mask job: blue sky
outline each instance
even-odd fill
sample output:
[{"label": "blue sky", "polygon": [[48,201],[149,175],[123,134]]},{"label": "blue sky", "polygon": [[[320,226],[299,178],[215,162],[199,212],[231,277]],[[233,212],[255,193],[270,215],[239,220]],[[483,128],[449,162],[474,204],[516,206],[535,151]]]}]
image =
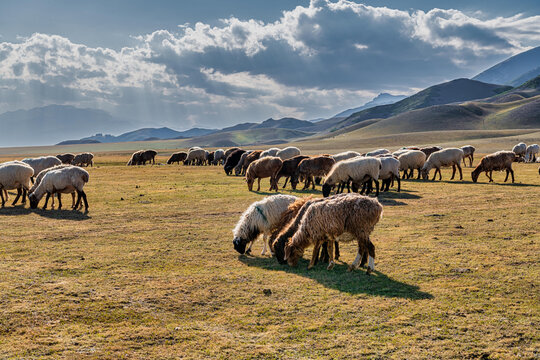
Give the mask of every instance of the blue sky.
[{"label": "blue sky", "polygon": [[132,122],[134,126],[170,126],[179,130],[194,126],[221,127],[244,121],[261,121],[269,117],[293,116],[305,119],[330,116],[344,109],[360,105],[381,92],[410,93],[430,85],[460,77],[470,77],[501,60],[540,44],[540,1],[397,1],[258,1],[126,1],[2,0],[0,4],[0,112],[54,104],[63,104],[103,109]]}]

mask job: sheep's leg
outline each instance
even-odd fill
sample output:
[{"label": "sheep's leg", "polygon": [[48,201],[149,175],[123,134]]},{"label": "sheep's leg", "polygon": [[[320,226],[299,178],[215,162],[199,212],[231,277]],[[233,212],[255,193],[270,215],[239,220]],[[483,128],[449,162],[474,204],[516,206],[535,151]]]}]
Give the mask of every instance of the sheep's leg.
[{"label": "sheep's leg", "polygon": [[87,211],[89,206],[88,205],[87,198],[85,193],[82,189],[81,191],[81,195],[84,202],[85,208],[86,212]]},{"label": "sheep's leg", "polygon": [[22,204],[26,204],[27,193],[27,189],[23,187],[23,193]]},{"label": "sheep's leg", "polygon": [[459,170],[460,176],[460,180],[463,180],[463,176],[462,169],[460,165],[461,164],[457,164],[457,169]]},{"label": "sheep's leg", "polygon": [[[58,201],[59,205],[58,206],[58,210],[60,210],[62,208],[61,195],[60,193],[57,193]],[[53,198],[54,200],[54,197]]]},{"label": "sheep's leg", "polygon": [[49,193],[48,191],[47,194],[44,206],[43,205],[43,209],[46,209],[49,199],[51,195],[50,191]]},{"label": "sheep's leg", "polygon": [[437,169],[435,169],[435,171],[434,175],[432,179],[432,181],[434,181],[437,174]]},{"label": "sheep's leg", "polygon": [[18,201],[21,195],[22,191],[20,187],[18,188],[17,189],[17,194],[12,204],[13,205],[15,205]]},{"label": "sheep's leg", "polygon": [[364,252],[364,246],[361,240],[359,239],[357,239],[358,248],[357,253],[357,257],[356,255],[355,259],[351,265],[350,264],[347,271],[350,272],[358,268]]},{"label": "sheep's leg", "polygon": [[335,241],[334,244],[335,254],[334,258],[336,259],[334,260],[338,260],[340,256],[339,243],[340,242]]},{"label": "sheep's leg", "polygon": [[509,172],[507,168],[506,171],[506,176],[504,182],[506,182],[509,176]]},{"label": "sheep's leg", "polygon": [[510,173],[512,177],[512,183],[514,183],[514,171],[511,169],[509,169]]},{"label": "sheep's leg", "polygon": [[397,192],[400,192],[400,180],[399,173],[396,177],[397,183],[398,185]]},{"label": "sheep's leg", "polygon": [[320,247],[321,247],[321,243],[320,241],[316,241],[314,247],[312,255],[310,262],[308,266],[308,270],[312,268],[316,265],[319,253]]},{"label": "sheep's leg", "polygon": [[419,167],[417,168],[418,174],[417,179],[419,180],[421,176],[421,167]]},{"label": "sheep's leg", "polygon": [[452,165],[453,172],[452,173],[452,178],[451,176],[450,180],[453,180],[455,176],[456,170],[456,165]]},{"label": "sheep's leg", "polygon": [[[347,181],[346,185],[347,187],[348,193],[351,193],[351,186],[350,181]],[[343,189],[344,191],[344,188]]]},{"label": "sheep's leg", "polygon": [[258,178],[258,186],[257,191],[260,191],[260,184],[261,178]]},{"label": "sheep's leg", "polygon": [[266,253],[267,239],[267,235],[265,234],[263,234],[263,248],[261,254],[261,256],[264,256]]},{"label": "sheep's leg", "polygon": [[372,180],[375,182],[376,190],[376,195],[374,196],[378,197],[379,195],[379,184],[378,180],[374,180],[376,179]]},{"label": "sheep's leg", "polygon": [[474,154],[471,154],[470,159],[470,167],[474,166],[473,165],[474,159]]},{"label": "sheep's leg", "polygon": [[331,270],[333,269],[335,265],[334,258],[334,239],[332,238],[333,239],[328,239],[327,244],[328,242],[327,248],[329,257],[328,262],[327,270]]},{"label": "sheep's leg", "polygon": [[72,210],[75,206],[75,192],[73,192],[71,193],[72,199]]},{"label": "sheep's leg", "polygon": [[315,190],[315,178],[312,176],[310,176],[310,181],[312,186],[312,190]]},{"label": "sheep's leg", "polygon": [[1,189],[0,192],[0,197],[2,201],[2,207],[6,206],[5,205],[5,201],[7,200],[4,199],[4,195],[5,189]]},{"label": "sheep's leg", "polygon": [[10,198],[9,197],[8,193],[6,189],[2,189],[2,191],[4,194],[6,201]]},{"label": "sheep's leg", "polygon": [[246,256],[247,255],[251,254],[251,249],[254,242],[255,241],[251,241],[248,248],[245,252]]},{"label": "sheep's leg", "polygon": [[289,177],[286,177],[285,183],[284,184],[282,188],[285,188],[289,179]]},{"label": "sheep's leg", "polygon": [[374,245],[373,244],[369,238],[368,237],[367,245],[367,249],[369,254],[368,263],[368,268],[366,274],[369,275],[374,269],[375,249]]},{"label": "sheep's leg", "polygon": [[320,247],[320,256],[318,256],[318,260],[316,262],[318,261],[323,262],[323,263],[328,261],[328,248],[327,243],[325,240]]},{"label": "sheep's leg", "polygon": [[74,205],[73,210],[78,209],[80,205],[81,199],[81,195],[79,191],[77,189],[77,200],[75,206]]}]

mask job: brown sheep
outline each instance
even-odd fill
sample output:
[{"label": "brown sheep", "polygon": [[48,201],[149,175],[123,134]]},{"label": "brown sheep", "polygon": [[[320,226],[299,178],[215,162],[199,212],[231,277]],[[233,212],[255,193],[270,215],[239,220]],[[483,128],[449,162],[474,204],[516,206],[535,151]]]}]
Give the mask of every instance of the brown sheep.
[{"label": "brown sheep", "polygon": [[67,154],[60,154],[55,156],[63,163],[61,164],[71,164],[75,156],[76,155],[69,153],[65,153]]},{"label": "brown sheep", "polygon": [[419,149],[421,151],[425,153],[426,155],[426,159],[429,158],[429,157],[432,153],[437,151],[442,150],[442,147],[438,146],[433,146],[431,147],[427,147]]},{"label": "brown sheep", "polygon": [[187,153],[185,152],[175,152],[177,153],[173,153],[169,159],[167,160],[167,164],[172,164],[176,162],[177,164],[181,164],[179,163],[182,162],[187,158]]},{"label": "brown sheep", "polygon": [[254,150],[256,151],[252,151],[249,155],[247,155],[242,166],[242,171],[241,175],[245,175],[247,170],[247,169],[252,162],[259,159],[262,152],[262,150]]},{"label": "brown sheep", "polygon": [[249,191],[252,191],[254,181],[258,178],[258,187],[257,191],[260,191],[260,182],[262,178],[270,177],[270,187],[269,191],[275,189],[276,193],[278,190],[276,179],[277,174],[282,166],[283,161],[279,158],[275,157],[265,157],[260,159],[256,160],[250,164],[246,172],[246,179]]},{"label": "brown sheep", "polygon": [[283,161],[283,165],[278,174],[275,182],[279,182],[280,178],[284,176],[286,179],[283,188],[285,188],[289,179],[291,184],[292,189],[295,190],[298,182],[298,178],[295,178],[296,171],[300,162],[305,159],[309,158],[309,156],[303,155],[298,155],[290,159]]},{"label": "brown sheep", "polygon": [[324,155],[313,157],[301,161],[298,166],[295,176],[299,180],[302,176],[305,180],[305,184],[303,189],[307,189],[311,183],[313,189],[315,189],[315,182],[313,178],[318,176],[323,177],[331,170],[335,163],[335,161],[332,157]]},{"label": "brown sheep", "polygon": [[81,166],[89,166],[89,165],[93,167],[93,161],[94,155],[91,153],[80,153],[82,154],[77,154],[72,161],[72,165]]},{"label": "brown sheep", "polygon": [[139,164],[141,160],[141,156],[143,152],[143,150],[139,150],[139,151],[134,152],[131,157],[127,164],[127,166],[132,166],[139,165]]},{"label": "brown sheep", "polygon": [[501,171],[506,170],[506,177],[504,182],[506,182],[510,173],[512,177],[512,183],[514,183],[514,172],[512,169],[512,163],[518,160],[518,158],[513,151],[500,151],[495,153],[484,156],[481,160],[479,164],[473,171],[471,174],[473,182],[476,183],[481,172],[485,172],[486,176],[489,178],[489,182],[493,182],[492,175],[492,171]]},{"label": "brown sheep", "polygon": [[240,149],[239,147],[232,147],[234,148],[227,149],[224,154],[224,159],[227,159],[229,156],[230,155],[237,150],[241,150]]},{"label": "brown sheep", "polygon": [[144,150],[141,155],[141,159],[140,160],[143,166],[144,165],[145,165],[147,161],[153,163],[151,164],[155,164],[155,157],[157,154],[158,153],[154,150]]}]

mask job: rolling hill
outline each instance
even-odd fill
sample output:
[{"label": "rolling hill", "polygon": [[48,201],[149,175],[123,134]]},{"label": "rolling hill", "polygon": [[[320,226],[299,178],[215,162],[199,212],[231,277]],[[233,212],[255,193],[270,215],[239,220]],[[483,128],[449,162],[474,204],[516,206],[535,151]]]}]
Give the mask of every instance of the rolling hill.
[{"label": "rolling hill", "polygon": [[539,75],[540,75],[540,46],[511,57],[504,61],[499,63],[477,75],[472,79],[484,82],[517,86]]},{"label": "rolling hill", "polygon": [[359,107],[346,110],[335,115],[334,114],[334,118],[343,117],[347,117],[357,112],[377,106],[382,105],[386,105],[395,103],[398,101],[402,100],[408,96],[402,95],[393,95],[386,93],[381,93],[370,101]]},{"label": "rolling hill", "polygon": [[227,147],[241,145],[254,145],[283,143],[295,139],[304,138],[313,135],[313,133],[292,129],[272,128],[257,128],[255,129],[226,131],[185,140],[186,146],[224,147]]}]

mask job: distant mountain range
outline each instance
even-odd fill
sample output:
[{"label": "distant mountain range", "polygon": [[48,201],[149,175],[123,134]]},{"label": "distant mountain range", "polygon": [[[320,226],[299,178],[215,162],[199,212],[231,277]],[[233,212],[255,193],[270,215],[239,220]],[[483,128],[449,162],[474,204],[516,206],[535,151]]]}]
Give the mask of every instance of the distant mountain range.
[{"label": "distant mountain range", "polygon": [[[166,139],[177,139],[188,138],[207,135],[215,132],[219,130],[209,129],[195,128],[185,131],[178,131],[165,127],[160,128],[144,128],[129,132],[116,136],[105,134],[98,134],[84,138],[78,141],[86,141],[91,140],[104,143],[137,141],[142,141]],[[59,144],[65,144],[65,141]]]},{"label": "distant mountain range", "polygon": [[406,95],[393,95],[386,93],[380,93],[379,95],[370,101],[359,107],[346,110],[337,114],[333,116],[334,118],[341,117],[347,117],[357,112],[377,106],[382,105],[386,105],[395,103],[406,98]]},{"label": "distant mountain range", "polygon": [[540,46],[516,55],[504,61],[499,63],[472,78],[476,80],[489,83],[516,86],[520,85],[527,81],[540,75]]}]

